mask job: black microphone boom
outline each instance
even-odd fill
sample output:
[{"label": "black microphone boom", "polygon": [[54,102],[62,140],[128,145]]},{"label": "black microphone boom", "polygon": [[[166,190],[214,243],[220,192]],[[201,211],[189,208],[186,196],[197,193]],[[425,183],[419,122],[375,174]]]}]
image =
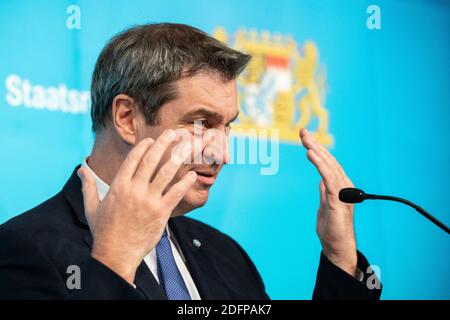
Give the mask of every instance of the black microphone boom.
[{"label": "black microphone boom", "polygon": [[446,225],[417,205],[407,200],[401,198],[389,196],[370,194],[366,194],[363,190],[355,188],[342,188],[339,193],[339,197],[340,201],[347,203],[358,203],[362,202],[367,199],[382,200],[389,200],[403,203],[412,207],[421,214],[436,225],[442,229],[448,234],[450,233],[449,229]]}]

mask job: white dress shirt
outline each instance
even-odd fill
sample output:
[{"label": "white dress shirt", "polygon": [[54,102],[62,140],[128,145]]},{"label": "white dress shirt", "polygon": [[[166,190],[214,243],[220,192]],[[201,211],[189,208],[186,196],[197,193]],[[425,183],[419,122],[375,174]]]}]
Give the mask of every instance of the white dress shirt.
[{"label": "white dress shirt", "polygon": [[[169,226],[167,226],[166,229],[168,237],[174,257],[177,266],[180,272],[188,290],[192,300],[201,300],[201,298],[193,280],[187,268],[185,260],[173,234],[171,234]],[[93,175],[95,179],[99,197],[100,201],[102,201],[106,195],[109,189],[109,185],[99,178],[91,168],[87,164],[87,158],[82,161],[82,167],[86,167]],[[147,265],[152,273],[155,279],[159,282],[158,272],[157,265],[157,259],[156,250],[154,247],[147,255],[144,260]]]}]

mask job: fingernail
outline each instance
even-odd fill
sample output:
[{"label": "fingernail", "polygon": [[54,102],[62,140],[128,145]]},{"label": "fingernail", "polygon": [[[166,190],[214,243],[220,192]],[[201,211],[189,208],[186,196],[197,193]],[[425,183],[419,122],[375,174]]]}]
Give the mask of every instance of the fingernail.
[{"label": "fingernail", "polygon": [[176,136],[176,134],[174,130],[170,129],[165,132],[165,136],[170,140],[172,141]]},{"label": "fingernail", "polygon": [[77,170],[77,174],[80,179],[82,180],[83,179],[82,175],[83,175],[81,170],[79,170],[81,169]]},{"label": "fingernail", "polygon": [[190,179],[195,179],[197,176],[196,172],[192,171],[189,171],[188,174]]}]

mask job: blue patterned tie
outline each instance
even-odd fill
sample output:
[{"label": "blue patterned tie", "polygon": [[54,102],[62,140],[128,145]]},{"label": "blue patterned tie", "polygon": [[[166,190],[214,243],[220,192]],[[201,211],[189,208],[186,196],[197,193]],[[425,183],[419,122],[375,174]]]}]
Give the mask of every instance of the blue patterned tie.
[{"label": "blue patterned tie", "polygon": [[161,238],[156,247],[158,274],[160,282],[169,300],[191,300],[188,290],[180,272],[176,264],[172,251],[169,239],[165,230]]}]

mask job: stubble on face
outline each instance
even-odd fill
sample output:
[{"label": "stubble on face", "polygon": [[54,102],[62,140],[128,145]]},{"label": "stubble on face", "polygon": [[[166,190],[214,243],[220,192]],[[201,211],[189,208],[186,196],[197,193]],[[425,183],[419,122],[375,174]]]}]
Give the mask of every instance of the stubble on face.
[{"label": "stubble on face", "polygon": [[[165,129],[173,129],[178,133],[179,137],[166,152],[158,166],[156,173],[165,162],[169,160],[173,149],[179,140],[188,141],[203,148],[195,160],[192,153],[189,162],[181,166],[168,188],[179,181],[188,171],[195,171],[198,176],[197,180],[174,211],[173,216],[180,215],[202,206],[207,202],[210,190],[223,166],[228,160],[228,135],[230,123],[236,119],[238,112],[236,80],[224,82],[218,75],[209,73],[199,73],[190,77],[185,77],[174,83],[178,97],[162,106],[158,113],[158,124],[154,126],[145,126],[142,137],[151,137],[155,140]],[[215,163],[205,163],[205,150],[213,150]],[[205,138],[211,131],[215,131],[214,138]],[[203,124],[199,132],[198,123]]]}]

